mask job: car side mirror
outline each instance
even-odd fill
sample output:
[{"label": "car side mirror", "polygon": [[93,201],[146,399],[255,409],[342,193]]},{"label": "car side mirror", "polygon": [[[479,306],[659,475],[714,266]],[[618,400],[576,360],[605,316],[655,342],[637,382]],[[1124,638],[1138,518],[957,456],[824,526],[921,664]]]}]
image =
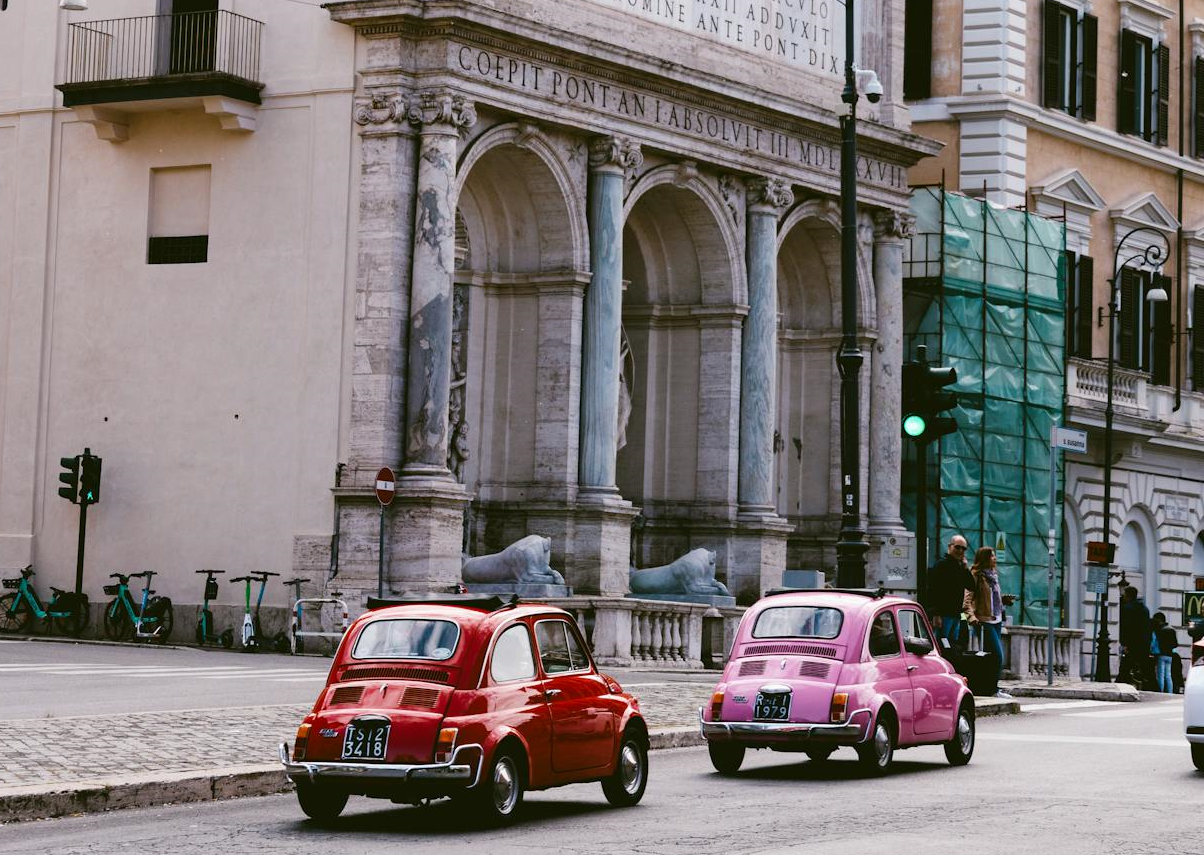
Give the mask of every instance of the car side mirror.
[{"label": "car side mirror", "polygon": [[904,649],[909,653],[920,656],[925,656],[933,651],[933,646],[931,642],[926,639],[915,637],[905,637],[904,642]]}]

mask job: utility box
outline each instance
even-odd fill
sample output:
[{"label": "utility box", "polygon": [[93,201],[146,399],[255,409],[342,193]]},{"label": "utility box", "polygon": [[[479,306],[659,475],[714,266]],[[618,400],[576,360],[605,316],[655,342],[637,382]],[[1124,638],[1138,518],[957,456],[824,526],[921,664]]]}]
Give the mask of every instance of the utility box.
[{"label": "utility box", "polygon": [[914,593],[917,588],[917,572],[914,555],[914,539],[909,533],[882,538],[877,555],[877,561],[868,567],[867,581],[887,590]]}]

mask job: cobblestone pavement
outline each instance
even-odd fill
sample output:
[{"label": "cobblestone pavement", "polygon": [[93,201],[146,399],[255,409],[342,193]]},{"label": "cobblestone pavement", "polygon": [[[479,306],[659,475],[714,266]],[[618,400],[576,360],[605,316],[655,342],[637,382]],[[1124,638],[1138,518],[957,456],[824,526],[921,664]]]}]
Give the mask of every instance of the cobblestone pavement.
[{"label": "cobblestone pavement", "polygon": [[[281,740],[291,742],[298,724],[311,706],[290,704],[189,711],[29,719],[0,723],[0,789],[33,785],[73,784],[151,773],[175,773],[226,767],[270,764],[276,761],[276,747]],[[694,679],[659,680],[657,675],[640,674],[623,681],[640,700],[642,709],[652,730],[692,726],[697,720],[697,708],[707,700],[715,675],[700,674]]]}]

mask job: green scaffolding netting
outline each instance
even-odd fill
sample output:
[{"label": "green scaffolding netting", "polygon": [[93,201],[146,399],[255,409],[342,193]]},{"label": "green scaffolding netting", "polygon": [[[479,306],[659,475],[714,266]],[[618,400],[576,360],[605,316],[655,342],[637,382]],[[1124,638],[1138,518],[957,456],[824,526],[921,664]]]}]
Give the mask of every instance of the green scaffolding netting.
[{"label": "green scaffolding netting", "polygon": [[[1009,622],[1043,626],[1047,624],[1047,537],[1052,517],[1060,534],[1060,495],[1050,508],[1050,429],[1062,419],[1064,391],[1065,233],[1064,224],[935,188],[917,188],[912,200],[917,232],[910,242],[904,282],[905,346],[907,359],[914,357],[916,345],[927,345],[928,359],[957,369],[958,432],[944,437],[928,459],[928,567],[935,561],[952,534],[963,534],[974,548],[985,545],[995,546],[1003,591],[1018,596],[1008,611]],[[916,521],[915,448],[908,447],[903,468],[903,514],[912,527]],[[1055,622],[1063,612],[1060,543],[1055,558]],[[1061,485],[1061,460],[1057,460],[1057,478]]]}]

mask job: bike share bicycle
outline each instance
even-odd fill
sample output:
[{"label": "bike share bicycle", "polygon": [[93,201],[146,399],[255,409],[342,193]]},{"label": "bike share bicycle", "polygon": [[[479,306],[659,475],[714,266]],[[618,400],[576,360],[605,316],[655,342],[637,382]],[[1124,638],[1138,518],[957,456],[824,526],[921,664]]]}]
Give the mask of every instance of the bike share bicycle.
[{"label": "bike share bicycle", "polygon": [[[153,596],[154,592],[150,587],[152,576],[157,575],[157,571],[144,571],[137,573],[128,574],[112,573],[109,577],[118,579],[118,584],[104,586],[105,594],[115,596],[105,608],[103,624],[106,636],[112,640],[141,639],[154,639],[162,643],[166,641],[174,625],[174,615],[170,598]],[[145,582],[140,603],[135,604],[130,594],[129,583],[130,578],[144,578]]]},{"label": "bike share bicycle", "polygon": [[[246,651],[274,649],[279,652],[286,652],[289,648],[289,640],[287,635],[281,631],[271,638],[266,638],[263,634],[260,619],[260,610],[269,577],[282,575],[271,571],[254,571],[245,576],[231,578],[231,582],[245,582],[245,611],[241,633],[241,645]],[[251,607],[251,586],[254,581],[261,585],[253,614]]]},{"label": "bike share bicycle", "polygon": [[199,574],[207,574],[204,591],[204,602],[199,611],[195,636],[198,645],[210,644],[219,645],[229,650],[233,645],[233,630],[229,628],[219,634],[215,629],[212,612],[209,607],[210,600],[216,599],[218,592],[218,582],[215,577],[225,571],[207,569],[194,571]]},{"label": "bike share bicycle", "polygon": [[15,590],[0,597],[0,631],[11,632],[25,632],[35,617],[40,620],[50,619],[51,624],[63,634],[78,637],[88,625],[90,618],[89,602],[86,593],[80,595],[51,586],[52,598],[48,606],[44,606],[32,586],[31,578],[36,574],[31,564],[20,571],[20,578],[3,579],[3,588]]}]

